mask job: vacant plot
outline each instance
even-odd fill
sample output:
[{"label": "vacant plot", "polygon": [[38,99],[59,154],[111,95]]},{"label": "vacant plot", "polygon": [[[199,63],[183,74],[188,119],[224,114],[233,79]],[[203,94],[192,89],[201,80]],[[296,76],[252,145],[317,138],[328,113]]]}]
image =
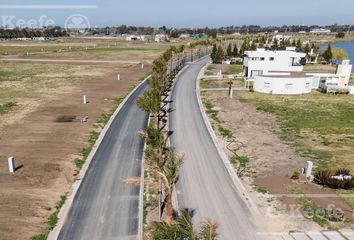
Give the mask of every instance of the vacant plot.
[{"label": "vacant plot", "polygon": [[240,92],[238,95],[241,101],[250,102],[256,104],[258,110],[275,114],[278,118],[280,122],[282,131],[281,135],[282,139],[291,142],[305,155],[317,159],[317,165],[321,168],[327,168],[334,169],[342,167],[348,168],[354,172],[354,164],[353,160],[354,156],[354,96],[350,95],[328,95],[317,92],[314,92],[308,95],[298,96],[277,96],[246,92]]},{"label": "vacant plot", "polygon": [[[94,141],[109,117],[106,113],[111,111],[121,100],[151,69],[150,65],[146,64],[143,70],[139,64],[108,64],[48,63],[12,63],[2,62],[0,66],[0,160],[0,210],[1,214],[0,223],[0,239],[28,239],[56,225],[56,205],[61,205],[66,193],[70,191],[70,187],[75,179],[77,172]],[[7,173],[6,160],[8,156],[15,156],[17,164],[20,168],[13,175]],[[112,57],[121,58],[124,51],[114,51],[104,50],[106,54]],[[136,55],[149,61],[154,59],[146,56],[144,50],[136,51]],[[89,104],[83,105],[83,95],[88,95]],[[87,60],[96,60],[96,55],[87,55]],[[162,46],[160,51],[155,49],[157,55],[166,48]],[[121,81],[117,81],[117,73],[121,73]],[[73,57],[80,52],[72,52]],[[10,45],[5,48],[11,51]],[[82,123],[82,118],[88,121]]]},{"label": "vacant plot", "polygon": [[6,42],[0,43],[0,55],[4,58],[18,57],[25,58],[63,59],[78,59],[107,60],[134,60],[139,61],[155,59],[162,51],[167,49],[171,44],[162,44],[139,42],[128,42],[115,39],[68,39],[64,38],[57,41],[33,42],[34,41],[12,42]]},{"label": "vacant plot", "polygon": [[[335,119],[330,126],[327,119],[322,117],[329,112],[324,112],[325,107],[312,106],[316,101],[325,102],[326,98],[333,97],[331,101],[338,101],[332,105],[327,102],[322,105],[333,110],[340,100],[344,106],[352,102],[352,98],[344,98],[344,102],[338,98],[350,96],[328,96],[317,93],[305,96],[277,96],[265,95],[243,91],[234,91],[234,99],[228,98],[227,91],[207,91],[203,93],[204,104],[225,151],[229,154],[230,160],[238,174],[244,181],[248,189],[262,212],[266,215],[270,214],[272,220],[268,223],[270,231],[311,230],[323,227],[334,227],[343,226],[342,222],[334,223],[324,219],[311,219],[320,226],[305,220],[301,215],[293,216],[293,209],[297,204],[300,208],[323,209],[333,206],[342,210],[347,220],[351,221],[353,211],[351,206],[353,198],[349,195],[350,191],[339,192],[345,201],[329,189],[323,189],[313,184],[308,184],[298,172],[300,168],[305,166],[306,161],[314,159],[320,168],[332,167],[345,165],[344,160],[336,161],[340,156],[346,159],[347,155],[339,155],[343,152],[333,148],[325,149],[329,152],[334,151],[338,158],[328,159],[322,159],[323,155],[318,151],[317,146],[323,151],[322,147],[331,147],[318,136],[330,132],[330,136],[335,133],[331,130],[343,127],[349,129],[350,124],[343,126]],[[352,154],[353,143],[346,142],[344,147]],[[336,118],[342,118],[343,122],[347,122],[347,118],[337,112]],[[306,205],[298,201],[306,199]],[[285,196],[292,193],[294,196]],[[276,197],[279,201],[275,201]]]},{"label": "vacant plot", "polygon": [[304,66],[304,71],[307,72],[311,72],[315,73],[318,72],[333,73],[333,75],[336,71],[336,65],[317,64],[316,64],[308,64]]},{"label": "vacant plot", "polygon": [[204,74],[209,76],[212,75],[216,75],[220,70],[222,71],[222,75],[232,75],[241,73],[243,69],[243,66],[241,65],[237,65],[215,64],[209,64]]}]

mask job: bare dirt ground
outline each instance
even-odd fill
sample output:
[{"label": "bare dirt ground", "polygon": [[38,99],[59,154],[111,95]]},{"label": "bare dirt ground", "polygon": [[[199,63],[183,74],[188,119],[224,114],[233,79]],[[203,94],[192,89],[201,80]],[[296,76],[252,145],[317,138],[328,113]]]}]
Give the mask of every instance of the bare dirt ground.
[{"label": "bare dirt ground", "polygon": [[[301,193],[308,195],[309,194],[321,195],[310,199],[317,205],[321,207],[326,208],[331,205],[336,208],[340,208],[346,215],[347,219],[352,220],[353,211],[342,199],[338,197],[330,190],[326,189],[322,189],[313,184],[309,184],[303,179],[296,181],[290,179],[293,172],[305,166],[306,162],[311,159],[304,157],[293,148],[290,143],[283,142],[278,136],[280,129],[279,123],[274,115],[258,111],[254,105],[242,102],[237,99],[237,90],[234,94],[234,99],[227,98],[227,91],[208,91],[203,94],[203,98],[210,100],[218,111],[218,116],[223,127],[231,130],[239,146],[243,146],[239,149],[238,154],[249,157],[250,161],[249,165],[242,179],[261,212],[266,218],[266,223],[261,223],[268,227],[269,232],[279,232],[315,230],[322,230],[323,228],[311,221],[304,218],[298,209],[296,197],[292,196],[284,196],[290,194],[290,188],[298,189]],[[220,142],[224,147],[225,152],[232,156],[231,152],[226,149],[227,141],[218,133]],[[261,193],[257,188],[261,187],[269,193]]]},{"label": "bare dirt ground", "polygon": [[[102,113],[109,111],[113,105],[113,99],[124,96],[134,85],[138,83],[138,79],[151,69],[147,64],[143,71],[139,65],[112,65],[112,71],[103,77],[99,77],[95,80],[91,80],[55,93],[51,97],[36,103],[21,104],[18,108],[22,107],[30,110],[14,116],[1,128],[0,139],[0,184],[0,239],[29,239],[33,236],[40,233],[45,226],[45,222],[50,214],[54,211],[54,207],[60,196],[69,191],[74,180],[75,166],[73,162],[82,148],[86,147],[90,130],[94,130],[93,126],[98,120]],[[88,116],[88,123],[59,123],[54,120],[62,115]],[[14,175],[7,173],[7,156],[15,156],[17,166],[21,166]],[[82,104],[82,95],[87,95],[89,99],[89,105]],[[118,69],[122,77],[121,81],[117,82],[117,73]]]}]

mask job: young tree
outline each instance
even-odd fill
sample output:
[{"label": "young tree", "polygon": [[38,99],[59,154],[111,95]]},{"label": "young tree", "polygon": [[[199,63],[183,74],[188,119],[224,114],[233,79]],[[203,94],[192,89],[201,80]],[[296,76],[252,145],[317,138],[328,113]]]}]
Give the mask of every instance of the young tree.
[{"label": "young tree", "polygon": [[256,41],[252,41],[252,43],[250,47],[251,50],[253,51],[257,50],[257,46],[255,42]]},{"label": "young tree", "polygon": [[232,55],[233,57],[237,57],[238,55],[238,48],[236,43],[235,42]]},{"label": "young tree", "polygon": [[173,225],[173,211],[172,196],[179,173],[181,167],[183,163],[183,157],[179,157],[176,153],[174,148],[168,148],[165,153],[163,149],[159,149],[148,147],[145,152],[146,158],[146,162],[155,176],[161,179],[163,183],[163,187],[165,194],[165,205],[166,203],[165,211],[166,225]]},{"label": "young tree", "polygon": [[343,39],[345,37],[345,33],[343,32],[339,32],[336,34],[336,38]]},{"label": "young tree", "polygon": [[216,62],[217,64],[221,64],[224,58],[225,54],[223,49],[221,45],[219,45],[217,49],[216,56]]},{"label": "young tree", "polygon": [[217,46],[218,45],[214,44],[212,49],[211,56],[212,62],[215,63],[216,62],[217,54]]},{"label": "young tree", "polygon": [[328,46],[326,50],[322,53],[322,56],[326,61],[328,63],[331,61],[332,57],[333,57],[331,44],[328,44]]},{"label": "young tree", "polygon": [[304,48],[304,52],[307,54],[309,54],[309,53],[311,50],[310,44],[308,43],[307,43]]},{"label": "young tree", "polygon": [[228,57],[231,57],[233,53],[232,50],[232,45],[230,42],[229,45],[228,45],[226,53]]},{"label": "young tree", "polygon": [[192,219],[194,214],[194,211],[186,209],[180,211],[181,212],[177,218],[173,223],[174,224],[169,225],[163,222],[154,222],[147,232],[146,237],[149,240],[160,240],[164,239],[169,240],[216,240],[217,236],[217,228],[218,228],[217,224],[209,220],[202,222],[198,232],[195,232]]},{"label": "young tree", "polygon": [[300,39],[299,38],[296,44],[296,48],[300,50],[302,49],[302,44]]},{"label": "young tree", "polygon": [[279,48],[278,40],[276,39],[274,39],[272,46],[272,50],[278,50]]}]

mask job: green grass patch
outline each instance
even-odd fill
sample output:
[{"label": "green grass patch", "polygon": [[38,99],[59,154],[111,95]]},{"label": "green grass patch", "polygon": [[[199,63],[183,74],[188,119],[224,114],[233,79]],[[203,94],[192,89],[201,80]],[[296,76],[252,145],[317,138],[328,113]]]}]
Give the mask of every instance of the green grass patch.
[{"label": "green grass patch", "polygon": [[209,86],[212,80],[201,80],[200,83],[200,88],[203,89],[207,89]]},{"label": "green grass patch", "polygon": [[231,66],[230,64],[228,70],[223,74],[228,75],[240,74],[243,70],[243,65],[236,65],[232,64]]},{"label": "green grass patch", "polygon": [[227,139],[231,139],[233,136],[233,135],[232,131],[228,129],[223,127],[223,126],[219,124],[218,126],[218,130],[223,137]]},{"label": "green grass patch", "polygon": [[258,188],[257,186],[257,190],[256,188],[257,192],[264,194],[268,193],[268,189],[267,188],[263,186],[259,186]]},{"label": "green grass patch", "polygon": [[12,102],[7,102],[1,105],[0,106],[0,115],[8,113],[12,109],[16,106],[16,103]]},{"label": "green grass patch", "polygon": [[320,169],[349,167],[351,171],[354,171],[354,163],[352,160],[354,156],[354,141],[351,137],[354,133],[354,96],[350,95],[330,95],[314,92],[306,95],[290,96],[261,94],[259,93],[239,92],[238,96],[242,102],[249,102],[254,103],[259,111],[261,111],[274,114],[278,118],[281,129],[280,137],[285,140],[291,142],[303,155],[318,159],[317,164]]},{"label": "green grass patch", "polygon": [[58,221],[58,215],[62,207],[67,199],[67,194],[61,196],[55,207],[56,208],[55,212],[54,212],[49,216],[47,221],[46,224],[47,225],[45,230],[40,234],[32,237],[31,240],[43,240],[47,239],[48,236],[50,231],[54,229]]},{"label": "green grass patch", "polygon": [[0,71],[0,81],[9,80],[14,74],[13,72],[5,71]]}]

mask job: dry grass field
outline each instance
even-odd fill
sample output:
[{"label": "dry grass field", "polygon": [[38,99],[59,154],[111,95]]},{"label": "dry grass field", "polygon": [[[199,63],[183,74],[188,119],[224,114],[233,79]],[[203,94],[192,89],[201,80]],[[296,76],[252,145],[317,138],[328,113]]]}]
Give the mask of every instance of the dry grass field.
[{"label": "dry grass field", "polygon": [[[116,47],[111,40],[99,40],[65,39],[57,42],[20,42],[14,41],[0,42],[0,52],[7,52],[12,55],[0,55],[0,195],[0,239],[30,239],[55,225],[56,213],[56,204],[61,205],[66,193],[70,192],[71,187],[80,166],[88,151],[108,118],[111,111],[119,104],[121,100],[151,69],[150,62],[167,48],[166,44],[147,46],[143,43],[134,43],[134,47],[127,43],[118,43]],[[75,59],[91,60],[106,59],[130,59],[138,62],[142,60],[146,61],[145,67],[142,71],[140,64],[126,63],[112,63],[108,64],[68,62],[64,63],[48,62],[5,62],[1,58],[45,58],[70,60]],[[22,167],[13,174],[8,174],[6,160],[8,156],[15,156],[17,165]],[[58,122],[65,116],[88,116],[88,123],[66,122]],[[97,50],[86,50],[84,46],[95,42]],[[82,95],[88,95],[90,103],[86,106],[82,102]],[[69,45],[72,51],[59,52],[57,50]],[[35,52],[39,50],[40,53],[26,56],[27,51]],[[106,46],[108,42],[115,46],[110,48],[98,48]],[[117,73],[121,74],[122,81],[117,81]],[[73,50],[74,46],[81,49]],[[45,49],[42,54],[41,48]]]}]

